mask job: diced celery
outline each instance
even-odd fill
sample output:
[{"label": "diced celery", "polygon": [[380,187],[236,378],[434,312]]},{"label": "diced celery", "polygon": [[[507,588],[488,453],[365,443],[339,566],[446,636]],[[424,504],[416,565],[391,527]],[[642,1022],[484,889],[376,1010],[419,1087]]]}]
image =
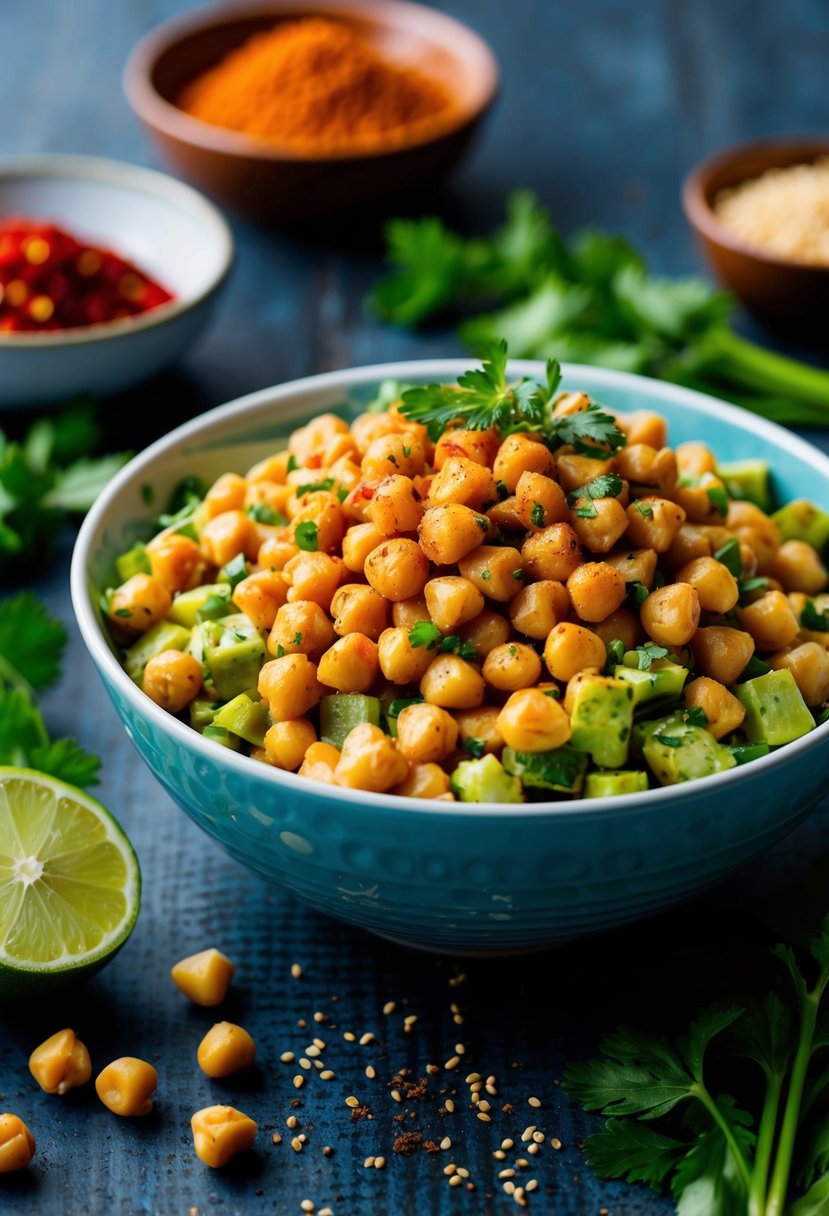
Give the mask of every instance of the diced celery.
[{"label": "diced celery", "polygon": [[773,509],[773,500],[771,492],[768,463],[762,460],[746,460],[719,465],[717,471],[725,486],[728,493],[732,498],[750,501],[767,513]]},{"label": "diced celery", "polygon": [[240,751],[240,738],[223,728],[210,725],[205,727],[202,733],[203,737],[212,741],[231,750]]},{"label": "diced celery", "polygon": [[323,698],[320,705],[320,736],[323,741],[341,749],[347,735],[357,726],[364,723],[380,725],[381,704],[378,698],[361,694],[333,694]]},{"label": "diced celery", "polygon": [[774,747],[791,742],[815,728],[815,721],[804,701],[790,669],[775,670],[734,687],[734,694],[746,708],[746,716],[742,727],[749,742],[754,743],[764,742]]},{"label": "diced celery", "polygon": [[649,783],[647,773],[642,771],[589,772],[585,779],[583,798],[594,798],[614,796],[649,790]]},{"label": "diced celery", "polygon": [[205,727],[211,725],[220,704],[214,701],[199,697],[191,702],[188,711],[190,725],[196,730],[203,731]]},{"label": "diced celery", "polygon": [[778,528],[783,541],[793,539],[806,541],[819,551],[823,550],[829,541],[829,513],[807,500],[801,499],[792,501],[773,513],[772,518]]},{"label": "diced celery", "polygon": [[663,699],[673,699],[679,696],[688,675],[687,669],[666,659],[654,661],[648,670],[642,670],[624,665],[614,667],[614,677],[628,685],[633,691],[633,704],[635,708],[643,703]]},{"label": "diced celery", "polygon": [[137,573],[151,574],[151,563],[145,547],[142,543],[138,542],[133,547],[116,558],[115,565],[118,576],[121,582],[125,582]]},{"label": "diced celery", "polygon": [[212,615],[208,618],[200,614],[212,598],[223,599],[224,609],[216,615],[226,616],[237,611],[230,599],[231,589],[229,583],[222,582],[214,584],[205,584],[188,591],[183,592],[176,596],[168,613],[168,618],[191,629],[202,619],[217,619]]},{"label": "diced celery", "polygon": [[257,685],[260,671],[266,657],[264,641],[258,631],[246,615],[241,613],[226,617],[220,621],[206,621],[196,627],[194,635],[199,634],[205,671],[205,684],[209,693],[224,701],[229,701]]},{"label": "diced celery", "polygon": [[718,743],[706,729],[689,723],[684,712],[680,711],[661,719],[643,724],[637,728],[642,737],[642,752],[649,767],[661,785],[669,785],[705,777],[735,767],[737,762],[730,749]]},{"label": "diced celery", "polygon": [[463,761],[456,767],[451,778],[452,790],[462,802],[491,802],[518,803],[524,801],[521,784],[517,777],[507,774],[498,759],[492,753],[481,758]]},{"label": "diced celery", "polygon": [[570,745],[575,751],[589,754],[597,765],[610,768],[618,767],[626,763],[633,719],[634,696],[630,684],[614,677],[587,673],[569,682],[564,705],[569,713],[572,731]]},{"label": "diced celery", "polygon": [[127,650],[124,661],[124,666],[128,675],[139,685],[142,681],[145,668],[150,659],[169,649],[187,650],[190,639],[190,630],[166,620],[158,623],[145,633]]},{"label": "diced celery", "polygon": [[504,748],[502,755],[502,764],[507,773],[519,777],[523,787],[545,789],[565,793],[576,794],[581,790],[588,762],[587,754],[567,746],[543,752],[520,752],[508,747]]},{"label": "diced celery", "polygon": [[219,728],[223,728],[238,736],[256,747],[263,747],[264,738],[269,726],[267,716],[259,701],[253,699],[244,692],[220,708],[213,717],[213,725]]}]

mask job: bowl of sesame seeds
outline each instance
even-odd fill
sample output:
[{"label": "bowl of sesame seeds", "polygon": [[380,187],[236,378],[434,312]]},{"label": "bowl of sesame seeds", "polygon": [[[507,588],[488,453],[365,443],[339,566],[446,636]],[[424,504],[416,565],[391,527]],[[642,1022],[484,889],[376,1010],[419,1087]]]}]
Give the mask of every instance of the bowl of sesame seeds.
[{"label": "bowl of sesame seeds", "polygon": [[109,395],[148,378],[175,359],[206,326],[233,259],[232,237],[220,213],[194,190],[156,171],[99,158],[44,155],[0,158],[0,407],[27,408],[81,394]]},{"label": "bowl of sesame seeds", "polygon": [[713,273],[760,319],[784,328],[796,329],[800,336],[823,334],[829,298],[829,138],[811,137],[768,140],[732,146],[706,159],[690,173],[683,187],[683,207]]}]

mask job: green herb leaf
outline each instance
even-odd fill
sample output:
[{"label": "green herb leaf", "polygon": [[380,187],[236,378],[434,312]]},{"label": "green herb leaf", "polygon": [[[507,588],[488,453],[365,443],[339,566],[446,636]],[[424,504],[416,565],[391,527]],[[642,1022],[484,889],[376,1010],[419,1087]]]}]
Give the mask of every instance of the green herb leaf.
[{"label": "green herb leaf", "polygon": [[800,622],[803,628],[813,632],[825,633],[829,632],[829,610],[818,610],[813,599],[807,599],[801,613]]},{"label": "green herb leaf", "polygon": [[248,515],[256,522],[270,526],[286,526],[288,522],[287,518],[283,514],[264,503],[258,503],[248,507]]},{"label": "green herb leaf", "polygon": [[567,496],[570,502],[575,504],[579,499],[587,497],[593,499],[608,497],[617,497],[621,494],[623,487],[622,479],[617,473],[601,474]]},{"label": "green herb leaf", "polygon": [[703,708],[699,706],[694,706],[684,711],[684,720],[690,725],[705,727],[709,723],[709,719]]},{"label": "green herb leaf", "polygon": [[545,525],[545,510],[543,506],[540,502],[534,501],[530,513],[532,525],[538,528],[543,528]]},{"label": "green herb leaf", "polygon": [[438,644],[443,642],[444,636],[440,630],[431,621],[419,621],[413,626],[408,635],[409,644],[413,647],[426,646],[428,650],[434,649]]},{"label": "green herb leaf", "polygon": [[412,697],[396,699],[391,702],[385,712],[387,718],[397,718],[403,710],[409,706],[423,703],[424,699],[422,695],[412,696]]},{"label": "green herb leaf", "polygon": [[555,425],[555,435],[558,443],[572,445],[578,453],[593,457],[602,458],[614,453],[626,445],[626,436],[617,426],[612,416],[603,412],[598,405],[592,404],[584,411],[569,415],[564,415],[553,420]]},{"label": "green herb leaf", "polygon": [[641,517],[645,519],[653,519],[654,515],[653,505],[643,500],[637,500],[634,505],[636,510]]},{"label": "green herb leaf", "polygon": [[649,594],[648,588],[638,581],[633,581],[627,585],[626,594],[626,607],[637,616],[642,605]]},{"label": "green herb leaf", "polygon": [[740,602],[743,603],[757,592],[765,592],[769,587],[769,582],[767,578],[763,577],[757,577],[741,581],[739,585]]},{"label": "green herb leaf", "polygon": [[318,525],[312,521],[304,521],[297,524],[294,531],[294,538],[298,548],[304,551],[313,552],[318,551]]},{"label": "green herb leaf", "polygon": [[331,490],[335,483],[334,478],[329,477],[318,482],[312,482],[297,487],[295,493],[298,498],[308,493]]},{"label": "green herb leaf", "polygon": [[637,657],[637,665],[639,670],[649,670],[655,660],[666,658],[670,653],[668,649],[653,642],[648,642],[643,645],[638,645],[634,652]]},{"label": "green herb leaf", "polygon": [[0,601],[0,680],[17,687],[21,687],[21,679],[26,687],[37,690],[44,689],[56,681],[60,673],[62,657],[67,640],[67,633],[62,623],[50,614],[40,599],[30,592],[23,591],[11,598]]},{"label": "green herb leaf", "polygon": [[607,668],[612,669],[615,665],[620,665],[623,661],[625,653],[625,647],[623,642],[619,638],[614,638],[607,644]]},{"label": "green herb leaf", "polygon": [[604,1130],[588,1137],[584,1145],[587,1162],[599,1177],[607,1179],[623,1179],[631,1183],[640,1182],[658,1190],[688,1151],[688,1143],[661,1134],[644,1124],[632,1120],[611,1118],[607,1122]]},{"label": "green herb leaf", "polygon": [[714,558],[722,563],[737,580],[741,579],[743,574],[743,566],[740,545],[738,539],[731,539],[714,553]]},{"label": "green herb leaf", "polygon": [[716,510],[723,518],[727,518],[729,507],[729,498],[726,490],[722,487],[708,487],[706,490],[706,495]]},{"label": "green herb leaf", "polygon": [[486,746],[485,740],[469,737],[463,741],[462,750],[470,754],[476,758],[480,758],[484,753]]},{"label": "green herb leaf", "polygon": [[34,768],[77,787],[89,787],[98,783],[97,775],[101,766],[100,758],[84,749],[73,738],[61,738],[45,746],[34,748],[30,756],[30,764]]}]

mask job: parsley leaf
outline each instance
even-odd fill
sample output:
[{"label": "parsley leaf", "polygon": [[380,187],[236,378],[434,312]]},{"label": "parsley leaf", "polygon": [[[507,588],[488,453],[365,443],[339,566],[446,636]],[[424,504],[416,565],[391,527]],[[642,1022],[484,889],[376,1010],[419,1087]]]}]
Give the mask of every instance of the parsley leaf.
[{"label": "parsley leaf", "polygon": [[598,405],[591,403],[586,410],[574,414],[562,416],[554,420],[557,443],[572,445],[579,454],[601,458],[613,453],[625,446],[626,438],[624,434],[617,426],[612,416],[602,411]]},{"label": "parsley leaf", "polygon": [[427,650],[437,649],[439,653],[453,653],[467,661],[473,662],[478,660],[478,656],[475,647],[464,641],[457,635],[450,635],[446,636],[430,621],[420,621],[415,624],[408,634],[408,640],[413,647],[426,646]]},{"label": "parsley leaf", "polygon": [[61,661],[67,640],[67,633],[62,623],[50,615],[42,601],[32,593],[24,591],[11,598],[0,601],[0,679],[15,687],[20,687],[22,681],[27,689],[41,690],[53,684],[60,674]]},{"label": "parsley leaf", "polygon": [[546,516],[544,506],[539,502],[533,501],[530,515],[532,526],[539,528],[544,528]]},{"label": "parsley leaf", "polygon": [[586,1159],[593,1170],[602,1178],[623,1179],[631,1183],[642,1182],[656,1189],[668,1178],[688,1151],[687,1143],[663,1135],[638,1121],[610,1118],[607,1122],[604,1130],[589,1137],[585,1144]]},{"label": "parsley leaf", "polygon": [[308,483],[297,487],[295,491],[296,496],[300,497],[307,493],[331,490],[335,483],[334,478],[330,477],[317,482]]},{"label": "parsley leaf", "polygon": [[302,521],[296,525],[294,533],[294,538],[298,548],[304,551],[313,552],[318,551],[318,525],[312,521]]},{"label": "parsley leaf", "polygon": [[570,494],[568,498],[573,504],[581,498],[587,497],[593,499],[608,497],[618,497],[623,488],[622,478],[617,474],[611,473],[609,474],[601,474]]},{"label": "parsley leaf", "polygon": [[72,738],[61,738],[45,746],[34,748],[30,755],[30,765],[36,769],[75,786],[86,787],[97,784],[97,775],[101,766],[100,758],[84,749]]},{"label": "parsley leaf", "polygon": [[670,653],[668,649],[653,642],[648,642],[643,645],[636,646],[634,653],[637,658],[637,666],[639,670],[649,670],[655,660],[666,658]]},{"label": "parsley leaf", "polygon": [[464,741],[461,749],[476,758],[480,758],[483,754],[487,745],[484,740],[472,737],[468,737]]},{"label": "parsley leaf", "polygon": [[[709,723],[709,719],[703,708],[699,706],[693,706],[684,712],[684,720],[690,725],[705,727]],[[664,736],[659,737],[664,741]]]},{"label": "parsley leaf", "polygon": [[829,633],[829,610],[818,610],[813,599],[807,599],[802,611],[800,620],[802,627],[812,632]]},{"label": "parsley leaf", "polygon": [[639,500],[634,504],[636,510],[643,519],[653,519],[654,515],[653,505],[643,500]]}]

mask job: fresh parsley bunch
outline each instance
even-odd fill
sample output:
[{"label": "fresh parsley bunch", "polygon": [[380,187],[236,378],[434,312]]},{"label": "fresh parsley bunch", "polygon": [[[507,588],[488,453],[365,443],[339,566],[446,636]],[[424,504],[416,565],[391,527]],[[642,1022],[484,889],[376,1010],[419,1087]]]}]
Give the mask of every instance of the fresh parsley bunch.
[{"label": "fresh parsley bunch", "polygon": [[50,615],[41,601],[31,592],[22,592],[14,597],[0,601],[0,764],[33,768],[77,786],[89,786],[96,783],[100,762],[98,757],[84,750],[71,738],[50,739],[44,720],[36,704],[36,693],[49,687],[58,679],[67,636],[63,623]]},{"label": "fresh parsley bunch", "polygon": [[[670,1187],[680,1216],[824,1216],[829,1212],[829,1117],[825,1103],[829,1077],[829,1011],[821,1007],[829,979],[829,916],[810,946],[812,981],[808,981],[790,947],[779,944],[773,952],[789,971],[793,990],[787,1002],[773,992],[738,1005],[713,1007],[697,1015],[686,1035],[675,1042],[621,1026],[602,1040],[603,1059],[569,1065],[564,1084],[569,1095],[608,1118],[604,1130],[589,1137],[584,1145],[588,1161],[598,1176],[644,1183],[656,1190]],[[759,1110],[746,1109],[734,1096],[713,1091],[708,1055],[714,1043],[723,1057],[753,1060],[762,1084]],[[790,1205],[792,1182],[807,1193]]]},{"label": "fresh parsley bunch", "polygon": [[621,236],[585,229],[565,242],[531,192],[522,189],[508,196],[506,223],[487,238],[464,239],[436,218],[391,220],[386,229],[387,257],[394,270],[376,284],[368,300],[374,312],[388,322],[415,327],[436,315],[451,312],[464,317],[458,335],[469,348],[479,353],[501,337],[507,341],[513,357],[547,358],[553,350],[559,358],[646,374],[712,393],[787,425],[822,425],[829,419],[829,373],[768,351],[739,337],[728,324],[734,300],[700,278],[663,279],[648,273],[642,256]]}]

